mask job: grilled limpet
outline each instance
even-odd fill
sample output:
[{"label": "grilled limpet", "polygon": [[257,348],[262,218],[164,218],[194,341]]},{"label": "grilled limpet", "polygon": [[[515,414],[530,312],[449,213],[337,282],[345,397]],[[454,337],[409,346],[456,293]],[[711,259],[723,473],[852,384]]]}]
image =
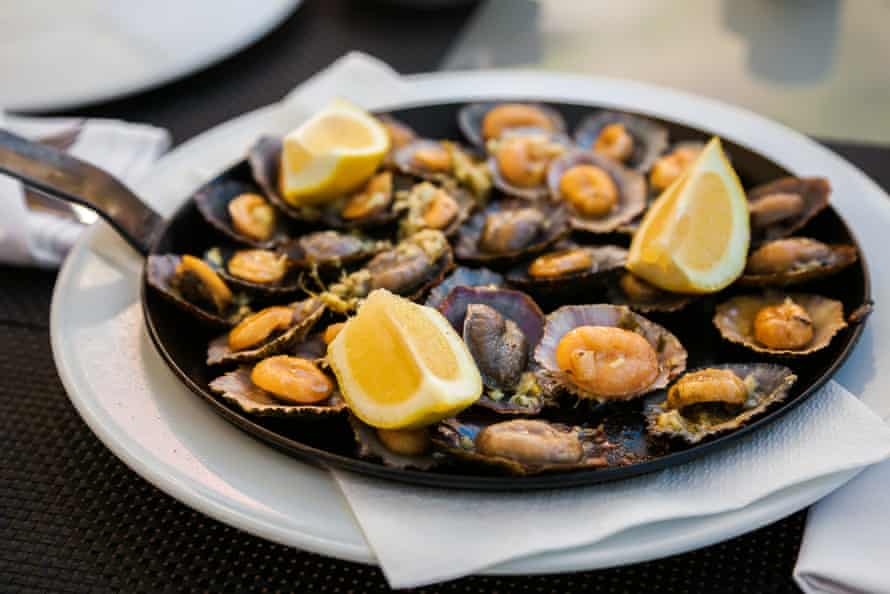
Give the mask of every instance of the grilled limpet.
[{"label": "grilled limpet", "polygon": [[570,426],[538,419],[517,419],[497,422],[453,419],[448,419],[436,426],[433,441],[442,450],[465,461],[498,469],[516,475],[527,475],[553,471],[562,471],[585,468],[591,469],[607,467],[609,463],[606,453],[610,447],[601,429],[592,429]]},{"label": "grilled limpet", "polygon": [[212,365],[238,362],[255,361],[276,354],[283,353],[305,337],[325,312],[325,306],[319,299],[311,298],[286,306],[270,306],[246,317],[229,332],[211,341],[207,353],[207,364]]},{"label": "grilled limpet", "polygon": [[748,192],[748,198],[752,238],[760,240],[768,240],[787,237],[803,227],[819,213],[828,206],[831,187],[827,179],[819,177],[798,178],[794,177],[785,177],[766,184],[755,187]]},{"label": "grilled limpet", "polygon": [[599,305],[565,306],[548,315],[543,337],[533,356],[540,367],[543,381],[558,389],[563,389],[580,397],[601,402],[628,400],[666,386],[669,381],[685,370],[687,353],[677,338],[666,329],[623,306],[600,304]]},{"label": "grilled limpet", "polygon": [[586,246],[568,242],[561,242],[551,250],[537,256],[530,261],[515,265],[507,272],[507,280],[510,285],[541,298],[556,298],[564,302],[568,299],[588,298],[590,291],[594,290],[606,282],[607,278],[623,267],[627,257],[627,250],[618,246],[610,245]]},{"label": "grilled limpet", "polygon": [[752,419],[766,411],[770,406],[785,399],[797,378],[788,367],[779,365],[759,363],[747,364],[730,364],[718,365],[689,372],[679,378],[665,394],[653,395],[645,410],[648,432],[653,435],[661,435],[678,438],[693,444],[711,436],[728,432],[739,428]]},{"label": "grilled limpet", "polygon": [[156,290],[166,299],[178,307],[206,324],[224,327],[232,326],[251,313],[248,297],[243,293],[234,293],[228,285],[212,267],[199,258],[189,255],[163,254],[165,255],[149,255],[146,265],[146,277],[148,284]]},{"label": "grilled limpet", "polygon": [[519,128],[534,128],[552,132],[565,132],[566,126],[564,120],[559,112],[545,105],[533,103],[523,103],[517,102],[495,103],[471,103],[463,107],[458,114],[458,123],[465,137],[473,144],[479,147],[484,147],[488,141],[499,138],[506,131]]},{"label": "grilled limpet", "polygon": [[339,390],[334,379],[311,360],[284,355],[277,355],[263,360],[252,367],[242,366],[211,381],[208,387],[227,401],[247,413],[255,416],[316,417],[339,414],[348,407]]},{"label": "grilled limpet", "polygon": [[609,233],[630,222],[640,215],[646,207],[646,186],[644,177],[637,172],[599,155],[588,152],[575,151],[564,155],[552,163],[548,175],[548,183],[552,196],[566,205],[570,213],[570,224],[575,229],[596,233]]},{"label": "grilled limpet", "polygon": [[532,128],[518,128],[509,130],[488,144],[489,157],[488,165],[492,173],[492,181],[494,186],[507,195],[528,200],[538,200],[550,196],[550,189],[547,183],[549,170],[556,159],[572,148],[571,140],[563,134]]},{"label": "grilled limpet", "polygon": [[740,295],[718,305],[714,316],[713,322],[724,339],[760,353],[785,356],[798,356],[810,354],[828,346],[834,336],[847,325],[844,316],[842,303],[819,295],[804,293],[787,293],[775,291],[756,295]]},{"label": "grilled limpet", "polygon": [[508,262],[513,259],[542,252],[569,233],[566,210],[562,206],[549,203],[529,204],[520,200],[505,200],[492,203],[482,210],[472,215],[459,229],[455,250],[456,255],[461,261],[487,263]]},{"label": "grilled limpet", "polygon": [[600,110],[590,115],[581,122],[575,131],[574,136],[576,142],[581,148],[591,150],[596,154],[622,164],[641,173],[647,172],[655,161],[668,148],[668,133],[665,127],[643,117],[607,110]]},{"label": "grilled limpet", "polygon": [[832,275],[854,263],[859,258],[855,246],[839,244],[826,244],[814,239],[802,237],[790,237],[766,242],[750,253],[743,276],[739,278],[738,283],[744,286],[789,286]]}]

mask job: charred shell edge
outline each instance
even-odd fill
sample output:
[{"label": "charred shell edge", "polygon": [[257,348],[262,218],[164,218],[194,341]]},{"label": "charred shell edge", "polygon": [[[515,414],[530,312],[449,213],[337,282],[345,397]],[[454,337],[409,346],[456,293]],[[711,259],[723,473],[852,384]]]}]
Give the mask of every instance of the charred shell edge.
[{"label": "charred shell edge", "polygon": [[622,123],[633,137],[636,145],[643,144],[645,150],[639,152],[635,150],[627,166],[641,173],[646,173],[658,157],[666,151],[669,145],[667,129],[662,125],[644,117],[616,111],[604,110],[599,110],[580,121],[573,135],[576,144],[585,149],[590,149],[593,145],[601,130],[607,125],[615,123]]},{"label": "charred shell edge", "polygon": [[[545,472],[603,468],[609,465],[604,451],[600,456],[593,453],[598,448],[594,441],[597,430],[585,429],[544,421],[551,425],[571,431],[576,431],[583,447],[584,455],[581,461],[573,463],[529,465],[513,459],[499,456],[491,456],[480,454],[475,451],[475,437],[481,429],[480,424],[465,422],[453,418],[444,420],[436,426],[432,438],[435,445],[449,454],[465,461],[502,469],[514,475],[531,475]],[[513,419],[503,419],[495,422],[507,422]],[[470,447],[461,446],[466,441],[470,443]]]},{"label": "charred shell edge", "polygon": [[[549,173],[553,169],[553,165],[565,155],[554,158],[548,165],[548,173],[540,186],[532,187],[523,187],[515,186],[508,182],[501,174],[494,153],[488,157],[487,163],[491,173],[493,186],[508,196],[525,201],[537,201],[551,196],[551,189],[548,183]],[[566,148],[566,152],[570,153],[573,146],[571,139],[563,133],[557,132],[553,133],[546,133],[552,141],[562,145]],[[505,131],[501,138],[532,133],[541,133],[541,130],[533,128],[517,128]]]},{"label": "charred shell edge", "polygon": [[[284,278],[276,283],[262,284],[238,278],[229,273],[227,268],[228,262],[237,250],[219,246],[206,251],[203,258],[227,284],[252,293],[274,296],[292,294],[301,290],[301,282],[299,270],[289,268],[286,272]],[[210,256],[212,249],[218,249],[222,259],[222,264],[216,263]]]},{"label": "charred shell edge", "polygon": [[756,405],[741,412],[731,419],[715,425],[708,429],[695,431],[689,431],[685,417],[679,416],[684,421],[682,430],[677,431],[658,427],[657,423],[658,417],[669,410],[663,407],[667,400],[661,400],[657,403],[647,405],[644,414],[647,421],[647,431],[652,435],[660,435],[680,438],[691,444],[695,444],[708,437],[741,428],[745,423],[764,412],[775,403],[783,401],[787,396],[797,377],[790,369],[784,366],[764,363],[752,364],[721,364],[702,368],[732,369],[743,381],[748,375],[755,373],[759,370],[763,370],[777,373],[775,385],[770,386],[769,392],[759,397]]},{"label": "charred shell edge", "polygon": [[[566,208],[557,205],[547,204],[530,205],[520,200],[509,200],[493,203],[483,210],[472,215],[460,228],[454,250],[458,260],[479,264],[495,264],[509,261],[520,256],[538,254],[566,236],[570,233]],[[491,254],[478,251],[478,245],[485,222],[486,216],[490,213],[510,209],[519,209],[529,207],[542,209],[547,216],[548,226],[545,234],[541,239],[522,249],[500,254]]]},{"label": "charred shell edge", "polygon": [[161,255],[149,255],[146,262],[146,279],[149,285],[159,292],[161,296],[181,309],[197,318],[206,324],[218,327],[232,327],[247,315],[240,317],[226,318],[201,308],[181,297],[170,285],[170,281],[180,261],[180,256],[175,254],[165,254]]},{"label": "charred shell edge", "polygon": [[564,134],[567,128],[564,118],[558,111],[551,107],[540,103],[523,101],[493,101],[491,102],[480,102],[468,104],[461,108],[457,117],[459,127],[465,138],[477,147],[484,148],[485,142],[481,134],[481,125],[486,114],[496,106],[507,103],[518,103],[538,108],[548,116],[554,124],[554,130]]},{"label": "charred shell edge", "polygon": [[842,244],[828,244],[832,251],[832,262],[826,264],[798,270],[764,274],[744,274],[737,281],[740,286],[753,287],[780,286],[790,286],[829,276],[839,272],[856,262],[858,258],[858,251],[854,246]]},{"label": "charred shell edge", "polygon": [[206,361],[208,365],[215,365],[239,362],[247,362],[256,361],[277,354],[284,353],[304,338],[326,311],[326,306],[320,305],[316,310],[296,323],[276,337],[256,347],[240,351],[231,351],[228,346],[228,334],[224,334],[212,340],[208,346]]},{"label": "charred shell edge", "polygon": [[585,248],[593,251],[594,264],[591,268],[557,277],[536,279],[527,272],[532,261],[525,262],[515,266],[507,272],[506,279],[509,284],[522,290],[553,289],[571,284],[571,290],[577,290],[578,286],[573,283],[600,277],[607,277],[616,271],[623,268],[627,258],[628,251],[620,246],[610,245],[596,245],[584,246],[571,243],[555,246],[554,251],[576,248]]},{"label": "charred shell edge", "polygon": [[198,210],[207,223],[227,237],[239,243],[261,249],[270,249],[289,239],[289,234],[285,224],[278,217],[275,231],[270,239],[263,241],[259,241],[240,234],[232,225],[228,211],[228,204],[237,196],[244,193],[254,193],[260,195],[265,195],[265,191],[261,188],[253,185],[239,182],[214,180],[201,188],[194,194],[194,201]]},{"label": "charred shell edge", "polygon": [[[347,409],[347,405],[341,394],[336,388],[330,397],[323,401],[313,404],[291,404],[279,401],[257,386],[250,379],[250,367],[242,366],[235,370],[227,372],[211,381],[209,387],[213,392],[219,395],[225,400],[248,414],[257,416],[294,417],[324,416],[338,414]],[[246,395],[251,393],[266,400],[266,402],[259,402]]]},{"label": "charred shell edge", "polygon": [[830,183],[826,178],[818,177],[797,177],[789,176],[753,188],[747,192],[749,204],[763,196],[776,193],[798,193],[805,202],[804,212],[790,223],[773,224],[763,229],[756,230],[752,228],[752,237],[763,241],[783,238],[791,235],[803,227],[818,214],[828,206],[831,189]]},{"label": "charred shell edge", "polygon": [[381,462],[386,466],[402,469],[430,470],[439,464],[440,460],[435,454],[430,454],[415,456],[400,454],[389,450],[380,440],[374,428],[367,425],[353,415],[349,415],[348,420],[357,444],[357,455],[362,458],[377,460]]},{"label": "charred shell edge", "polygon": [[643,175],[616,162],[590,152],[572,152],[561,156],[552,163],[548,173],[547,183],[553,198],[565,203],[559,191],[560,182],[564,174],[572,167],[582,164],[594,165],[606,171],[618,187],[619,197],[619,204],[611,214],[599,219],[591,219],[576,215],[568,205],[571,228],[592,233],[609,233],[641,216],[647,207],[646,181]]},{"label": "charred shell edge", "polygon": [[489,287],[498,288],[504,286],[504,276],[485,268],[472,268],[459,266],[446,278],[439,284],[432,289],[425,303],[429,307],[438,308],[452,290],[457,286],[476,287]]},{"label": "charred shell edge", "polygon": [[[749,295],[739,295],[717,305],[713,319],[713,323],[723,338],[730,342],[741,345],[753,351],[772,355],[793,357],[804,356],[823,349],[829,345],[836,334],[848,326],[844,317],[843,306],[840,301],[813,294],[776,292],[775,294]],[[754,300],[760,302],[760,307],[781,303],[786,296],[808,311],[816,326],[813,338],[808,348],[801,350],[770,349],[754,342],[753,333],[747,336],[740,331],[731,329],[731,319],[727,312],[735,308],[739,302]],[[823,305],[829,307],[837,314],[834,321],[828,320],[824,329],[820,333],[812,308]],[[749,323],[753,324],[753,315]]]},{"label": "charred shell edge", "polygon": [[[563,306],[548,315],[543,338],[534,352],[534,359],[541,368],[540,374],[545,385],[551,382],[581,398],[604,402],[612,402],[632,399],[664,387],[686,369],[687,352],[675,335],[665,328],[622,305],[593,304]],[[653,382],[643,390],[619,397],[603,397],[585,390],[571,382],[570,377],[558,368],[555,361],[555,354],[559,341],[571,329],[584,325],[620,327],[625,319],[644,332],[642,336],[650,343],[657,353],[659,366],[659,374]],[[575,324],[568,326],[555,337],[551,329],[564,317],[573,316]]]}]

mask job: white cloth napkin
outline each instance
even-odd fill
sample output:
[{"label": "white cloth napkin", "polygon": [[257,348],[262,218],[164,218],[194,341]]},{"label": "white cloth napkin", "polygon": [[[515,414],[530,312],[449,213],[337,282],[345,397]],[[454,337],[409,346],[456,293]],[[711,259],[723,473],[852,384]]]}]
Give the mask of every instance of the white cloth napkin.
[{"label": "white cloth napkin", "polygon": [[[32,118],[5,116],[0,111],[0,127],[34,140],[76,131],[76,137],[68,152],[78,158],[103,168],[125,183],[133,183],[146,173],[154,162],[170,146],[170,136],[165,130],[151,126],[104,119]],[[45,211],[29,209],[26,205],[24,191],[21,184],[9,177],[0,175],[0,262],[17,265],[49,267],[58,266],[80,234],[84,225],[80,222]],[[80,220],[86,222],[96,219],[84,211]]]},{"label": "white cloth napkin", "polygon": [[849,483],[821,501],[810,510],[794,576],[799,586],[807,593],[827,593],[838,594],[854,592],[882,593],[890,591],[890,514],[887,509],[890,496],[890,462],[883,462],[864,471]]},{"label": "white cloth napkin", "polygon": [[[890,427],[838,383],[832,382],[818,394],[779,421],[729,449],[674,469],[629,480],[578,489],[510,494],[441,490],[393,484],[335,470],[334,474],[391,586],[413,587],[467,575],[508,560],[539,553],[592,544],[628,528],[663,520],[712,514],[738,509],[787,487],[838,472],[862,468],[890,457]],[[344,97],[370,109],[411,100],[411,84],[378,60],[352,52],[293,91],[286,99],[289,121],[298,122],[334,97]]]}]

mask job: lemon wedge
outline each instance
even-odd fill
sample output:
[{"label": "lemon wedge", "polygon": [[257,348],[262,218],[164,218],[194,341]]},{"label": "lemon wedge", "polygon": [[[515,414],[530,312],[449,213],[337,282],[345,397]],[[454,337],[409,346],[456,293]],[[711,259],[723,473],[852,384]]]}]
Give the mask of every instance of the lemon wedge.
[{"label": "lemon wedge", "polygon": [[334,101],[284,138],[281,160],[281,169],[279,182],[281,194],[287,201],[295,206],[319,205],[325,203],[357,188],[371,176],[380,164],[389,149],[389,137],[383,125],[368,113],[341,98]]},{"label": "lemon wedge", "polygon": [[349,320],[328,347],[328,360],[338,380],[340,389],[352,412],[368,425],[385,429],[401,429],[422,427],[456,414],[476,401],[482,393],[481,376],[469,351],[449,322],[435,309],[419,305],[395,295],[383,288],[372,292],[353,318]]},{"label": "lemon wedge", "polygon": [[750,238],[750,229],[746,195],[734,170],[725,155],[719,138],[714,136],[706,146],[696,161],[658,197],[646,214],[631,244],[627,265],[628,269],[652,284],[669,291],[696,294],[716,292],[731,284],[744,271]]}]

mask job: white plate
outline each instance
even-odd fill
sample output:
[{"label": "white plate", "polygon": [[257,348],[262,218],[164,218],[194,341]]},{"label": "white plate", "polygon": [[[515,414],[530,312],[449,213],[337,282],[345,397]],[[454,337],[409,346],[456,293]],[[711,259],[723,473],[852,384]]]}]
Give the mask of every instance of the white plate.
[{"label": "white plate", "polygon": [[[116,455],[147,480],[199,511],[264,538],[343,559],[373,563],[373,557],[339,491],[327,472],[288,458],[228,424],[178,382],[159,357],[145,331],[139,303],[140,259],[105,226],[97,226],[72,251],[57,281],[52,310],[52,346],[61,378],[81,416]],[[763,153],[798,174],[827,174],[835,188],[835,205],[852,225],[871,260],[874,298],[882,303],[890,294],[890,269],[880,255],[886,228],[890,228],[890,204],[880,188],[850,164],[809,139],[763,118],[719,103],[655,87],[623,81],[530,73],[494,71],[413,76],[406,102],[441,102],[488,96],[510,96],[616,105],[703,127]],[[848,473],[823,478],[776,494],[739,511],[709,517],[679,520],[636,528],[591,546],[517,560],[491,569],[492,573],[540,573],[608,567],[661,557],[714,543],[768,524],[814,502],[852,477]],[[275,105],[244,116],[199,136],[162,159],[154,173],[138,190],[161,212],[168,215],[201,181],[239,158],[244,148],[260,133],[288,130],[296,124],[287,110]],[[858,348],[835,378],[874,406],[882,400],[880,386],[890,380],[890,350],[875,348],[873,337],[890,331],[890,313],[879,307],[872,317]]]},{"label": "white plate", "polygon": [[237,51],[259,38],[285,19],[302,0],[265,0],[261,2],[220,2],[216,0],[153,0],[148,2],[111,0],[65,0],[53,3],[18,1],[4,2],[0,20],[0,70],[3,74],[3,83],[0,87],[0,106],[10,110],[55,110],[108,99],[159,85],[209,65]]}]

